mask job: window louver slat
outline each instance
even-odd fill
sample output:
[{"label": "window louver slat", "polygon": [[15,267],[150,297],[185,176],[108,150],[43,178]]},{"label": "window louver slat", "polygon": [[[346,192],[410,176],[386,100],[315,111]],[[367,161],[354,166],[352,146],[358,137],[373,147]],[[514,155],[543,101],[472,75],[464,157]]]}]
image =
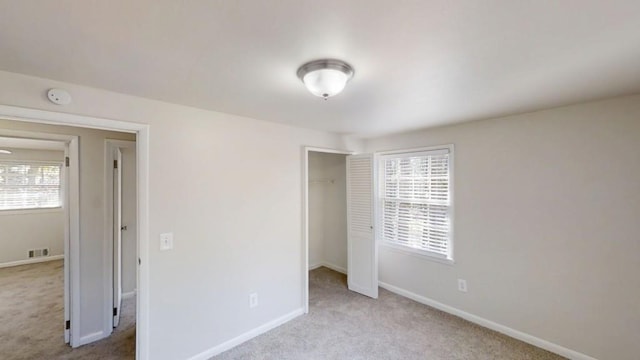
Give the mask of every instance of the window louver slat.
[{"label": "window louver slat", "polygon": [[57,164],[34,162],[6,162],[0,162],[0,210],[11,210],[45,208],[61,207],[61,165]]},{"label": "window louver slat", "polygon": [[382,161],[383,173],[381,198],[382,203],[382,236],[385,242],[435,254],[444,257],[450,257],[450,187],[449,151],[440,151],[383,156]]}]

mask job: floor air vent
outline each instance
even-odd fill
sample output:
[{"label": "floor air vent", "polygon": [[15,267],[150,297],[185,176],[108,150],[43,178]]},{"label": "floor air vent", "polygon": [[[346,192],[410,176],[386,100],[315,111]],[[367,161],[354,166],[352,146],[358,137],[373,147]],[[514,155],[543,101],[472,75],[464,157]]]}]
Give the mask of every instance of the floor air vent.
[{"label": "floor air vent", "polygon": [[28,257],[31,258],[35,258],[40,257],[49,256],[49,248],[44,248],[40,249],[36,249],[30,250],[28,252]]}]

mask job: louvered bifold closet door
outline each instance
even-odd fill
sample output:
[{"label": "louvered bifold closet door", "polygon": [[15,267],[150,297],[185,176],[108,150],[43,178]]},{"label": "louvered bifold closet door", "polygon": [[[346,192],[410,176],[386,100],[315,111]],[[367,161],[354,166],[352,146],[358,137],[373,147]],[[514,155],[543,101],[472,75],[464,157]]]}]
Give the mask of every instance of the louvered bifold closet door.
[{"label": "louvered bifold closet door", "polygon": [[373,209],[374,181],[374,166],[373,155],[369,154],[347,156],[347,204],[348,226],[348,285],[350,290],[354,291],[373,298],[378,298],[377,248],[374,233],[374,213]]}]

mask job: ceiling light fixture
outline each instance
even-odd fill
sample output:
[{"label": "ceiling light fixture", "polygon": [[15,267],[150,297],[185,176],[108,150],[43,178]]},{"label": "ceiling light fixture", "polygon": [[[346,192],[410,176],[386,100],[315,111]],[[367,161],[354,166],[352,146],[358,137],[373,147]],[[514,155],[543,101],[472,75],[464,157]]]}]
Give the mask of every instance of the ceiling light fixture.
[{"label": "ceiling light fixture", "polygon": [[332,59],[323,59],[321,60],[312,61],[302,65],[297,71],[297,75],[302,81],[310,92],[315,95],[326,99],[339,93],[343,90],[347,82],[353,77],[354,71],[352,67],[344,61]]},{"label": "ceiling light fixture", "polygon": [[12,151],[3,149],[0,149],[0,154],[12,154]]}]

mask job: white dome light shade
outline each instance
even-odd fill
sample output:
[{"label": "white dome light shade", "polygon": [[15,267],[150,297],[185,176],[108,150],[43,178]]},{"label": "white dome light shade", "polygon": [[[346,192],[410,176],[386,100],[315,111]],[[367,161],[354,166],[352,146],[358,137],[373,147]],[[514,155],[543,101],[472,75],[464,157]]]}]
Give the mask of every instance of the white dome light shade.
[{"label": "white dome light shade", "polygon": [[341,92],[344,88],[348,80],[348,76],[344,73],[340,71],[332,69],[323,69],[319,70],[316,70],[306,74],[303,78],[303,81],[308,90],[313,94],[320,97],[325,97],[325,98],[333,96]]},{"label": "white dome light shade", "polygon": [[343,90],[346,84],[353,75],[353,69],[347,64],[338,60],[318,60],[303,65],[298,70],[297,74],[311,93],[319,97],[326,99],[339,93]]}]

